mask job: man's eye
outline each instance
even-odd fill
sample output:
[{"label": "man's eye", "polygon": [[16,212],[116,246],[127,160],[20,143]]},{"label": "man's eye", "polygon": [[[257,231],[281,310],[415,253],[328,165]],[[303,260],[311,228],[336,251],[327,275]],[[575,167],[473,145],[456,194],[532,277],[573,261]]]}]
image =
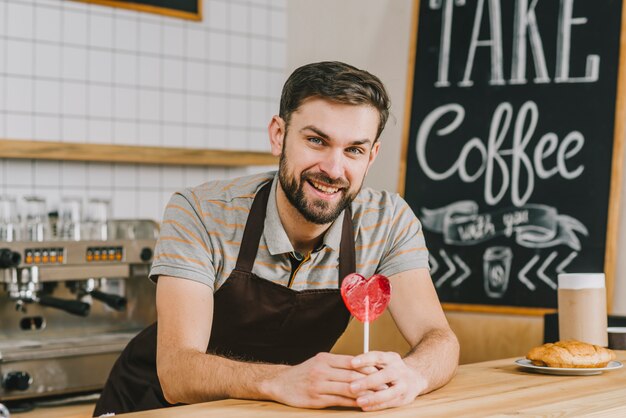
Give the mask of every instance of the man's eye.
[{"label": "man's eye", "polygon": [[320,138],[314,137],[309,137],[308,140],[310,142],[317,145],[322,144],[322,140]]},{"label": "man's eye", "polygon": [[360,148],[348,148],[347,151],[352,154],[359,155],[364,154],[364,151]]}]

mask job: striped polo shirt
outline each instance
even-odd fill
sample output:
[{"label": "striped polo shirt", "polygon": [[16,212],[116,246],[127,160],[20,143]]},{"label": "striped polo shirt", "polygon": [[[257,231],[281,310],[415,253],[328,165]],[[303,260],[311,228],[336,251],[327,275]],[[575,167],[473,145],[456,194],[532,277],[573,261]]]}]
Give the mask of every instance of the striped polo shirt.
[{"label": "striped polo shirt", "polygon": [[[236,263],[246,221],[255,195],[259,189],[269,181],[273,182],[268,202],[263,234],[253,268],[255,275],[296,290],[336,288],[338,283],[339,252],[343,219],[342,213],[324,235],[323,242],[315,251],[305,254],[294,275],[292,260],[296,254],[279,218],[276,201],[276,188],[279,183],[277,172],[272,172],[226,180],[213,181],[175,193],[166,207],[150,276],[155,282],[160,274],[192,280],[208,285],[215,291],[227,280]],[[378,273],[389,276],[415,268],[428,268],[428,255],[420,223],[406,202],[398,194],[363,188],[351,204],[355,236],[356,272],[366,277]]]}]

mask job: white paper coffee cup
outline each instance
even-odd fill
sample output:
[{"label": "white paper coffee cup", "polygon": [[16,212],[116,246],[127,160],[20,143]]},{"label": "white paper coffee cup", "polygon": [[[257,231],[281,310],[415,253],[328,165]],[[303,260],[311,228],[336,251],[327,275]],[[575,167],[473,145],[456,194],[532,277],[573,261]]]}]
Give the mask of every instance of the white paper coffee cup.
[{"label": "white paper coffee cup", "polygon": [[605,277],[604,273],[564,273],[558,275],[558,288],[557,292],[559,321],[559,340],[573,340],[585,342],[605,347],[608,345],[607,330],[607,313],[606,300]]}]

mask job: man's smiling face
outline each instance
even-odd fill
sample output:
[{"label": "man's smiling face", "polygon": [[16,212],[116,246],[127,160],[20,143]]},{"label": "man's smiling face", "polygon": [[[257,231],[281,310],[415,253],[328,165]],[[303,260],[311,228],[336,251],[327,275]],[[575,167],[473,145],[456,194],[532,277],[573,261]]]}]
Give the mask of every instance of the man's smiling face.
[{"label": "man's smiling face", "polygon": [[292,115],[279,153],[277,144],[272,143],[274,155],[280,154],[279,180],[288,200],[302,215],[307,221],[317,224],[327,224],[333,222],[354,199],[360,190],[369,167],[376,157],[380,144],[376,140],[379,118],[378,110],[370,106],[341,104],[318,98],[306,100]]}]

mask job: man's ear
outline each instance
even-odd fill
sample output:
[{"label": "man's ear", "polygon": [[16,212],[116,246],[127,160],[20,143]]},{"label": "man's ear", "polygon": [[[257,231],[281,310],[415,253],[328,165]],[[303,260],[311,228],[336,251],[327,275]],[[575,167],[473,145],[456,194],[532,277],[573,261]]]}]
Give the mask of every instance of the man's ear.
[{"label": "man's ear", "polygon": [[378,154],[381,143],[379,140],[376,140],[376,141],[372,147],[372,149],[370,153],[368,166],[372,166],[370,165],[375,161]]},{"label": "man's ear", "polygon": [[271,120],[268,127],[268,131],[270,142],[272,155],[276,156],[280,156],[282,152],[284,139],[286,133],[285,124],[284,120],[280,117],[278,115],[274,115]]},{"label": "man's ear", "polygon": [[378,140],[377,139],[372,147],[369,157],[368,165],[365,174],[366,176],[371,166],[376,159],[377,156],[379,151],[380,145],[380,141]]}]

